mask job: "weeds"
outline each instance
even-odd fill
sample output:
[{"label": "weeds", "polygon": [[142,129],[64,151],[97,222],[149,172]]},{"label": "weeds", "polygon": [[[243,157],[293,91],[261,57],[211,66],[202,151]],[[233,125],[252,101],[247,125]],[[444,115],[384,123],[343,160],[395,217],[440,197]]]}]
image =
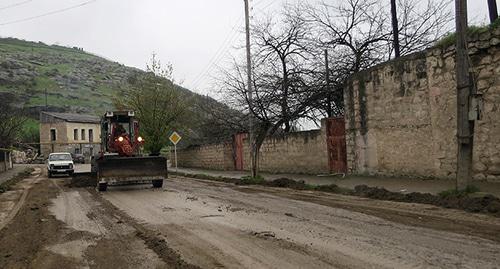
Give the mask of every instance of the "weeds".
[{"label": "weeds", "polygon": [[438,196],[442,198],[457,197],[465,197],[473,193],[479,192],[480,190],[479,188],[473,185],[468,185],[464,190],[460,190],[452,189],[443,191],[439,193],[438,192]]},{"label": "weeds", "polygon": [[[467,33],[469,37],[475,35],[494,30],[500,26],[500,18],[494,22],[488,25],[478,26],[469,26],[467,30]],[[456,43],[456,33],[449,33],[436,43],[436,46],[443,48],[446,48]]]}]

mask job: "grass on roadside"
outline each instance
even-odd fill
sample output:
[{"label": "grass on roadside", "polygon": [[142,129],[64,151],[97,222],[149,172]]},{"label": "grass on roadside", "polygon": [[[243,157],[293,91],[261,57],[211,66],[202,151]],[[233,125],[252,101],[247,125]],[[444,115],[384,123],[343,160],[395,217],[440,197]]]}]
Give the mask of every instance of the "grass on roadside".
[{"label": "grass on roadside", "polygon": [[479,192],[480,190],[479,188],[473,185],[468,185],[464,190],[460,190],[452,189],[446,190],[439,193],[438,192],[438,196],[442,198],[457,197],[465,197],[473,193]]},{"label": "grass on roadside", "polygon": [[19,173],[15,176],[9,180],[0,184],[0,194],[11,190],[13,186],[30,175],[34,170],[34,169],[30,167],[28,168],[27,168],[23,171]]}]

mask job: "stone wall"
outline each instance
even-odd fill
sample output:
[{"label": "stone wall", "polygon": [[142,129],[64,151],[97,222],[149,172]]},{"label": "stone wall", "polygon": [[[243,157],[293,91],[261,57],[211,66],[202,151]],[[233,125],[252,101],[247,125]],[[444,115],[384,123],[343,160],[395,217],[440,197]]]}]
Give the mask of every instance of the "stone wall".
[{"label": "stone wall", "polygon": [[[187,149],[177,151],[178,163],[178,167],[186,167],[201,168],[217,170],[234,170],[234,164],[232,142],[225,142],[227,143],[205,145],[199,146],[194,146]],[[172,161],[171,165],[175,165]]]},{"label": "stone wall", "polygon": [[[321,130],[317,130],[298,132],[270,137],[266,139],[261,148],[259,159],[260,171],[274,173],[294,173],[313,174],[328,173],[329,171],[325,129],[323,122]],[[219,170],[235,170],[235,149],[232,141],[220,144],[198,146],[178,151],[178,165],[181,167],[192,167]],[[243,139],[243,159],[244,169],[248,171],[250,167],[250,154],[248,144],[248,139]]]},{"label": "stone wall", "polygon": [[[344,91],[346,118],[346,131],[349,171],[355,174],[376,174],[392,176],[413,176],[447,178],[455,178],[457,149],[456,138],[456,110],[455,53],[454,46],[445,48],[437,47],[382,64],[353,76],[349,81]],[[470,57],[475,75],[478,92],[483,94],[484,104],[483,119],[476,122],[474,149],[474,178],[480,180],[500,181],[500,35],[500,28],[494,31],[475,35],[469,45]]]}]

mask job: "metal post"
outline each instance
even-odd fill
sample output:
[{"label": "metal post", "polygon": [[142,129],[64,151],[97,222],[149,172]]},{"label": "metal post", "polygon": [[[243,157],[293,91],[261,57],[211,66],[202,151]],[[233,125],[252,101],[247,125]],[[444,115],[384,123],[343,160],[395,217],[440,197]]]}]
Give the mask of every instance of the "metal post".
[{"label": "metal post", "polygon": [[247,65],[247,81],[249,105],[249,135],[251,167],[251,176],[255,178],[257,175],[257,169],[256,165],[257,161],[255,153],[255,146],[253,130],[253,116],[251,112],[253,103],[252,85],[251,68],[251,60],[250,37],[250,28],[249,9],[249,5],[248,0],[244,0],[245,6],[245,17],[246,39],[246,43]]},{"label": "metal post", "polygon": [[178,166],[177,157],[176,144],[174,144],[174,148],[175,164],[175,170],[177,174],[178,171]]},{"label": "metal post", "polygon": [[457,91],[457,143],[458,147],[457,158],[457,165],[456,186],[457,190],[462,190],[466,188],[469,183],[472,176],[473,134],[474,136],[474,122],[469,120],[468,116],[470,96],[474,93],[474,89],[471,78],[467,47],[467,0],[456,0],[456,31],[457,35],[456,46],[456,69]]}]

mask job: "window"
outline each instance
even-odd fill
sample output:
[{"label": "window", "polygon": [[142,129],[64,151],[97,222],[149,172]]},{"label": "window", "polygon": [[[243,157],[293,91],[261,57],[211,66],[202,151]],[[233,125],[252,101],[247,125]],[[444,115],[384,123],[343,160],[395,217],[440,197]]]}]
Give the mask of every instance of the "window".
[{"label": "window", "polygon": [[89,129],[89,135],[88,133],[89,137],[89,142],[93,142],[93,129]]},{"label": "window", "polygon": [[85,129],[82,129],[81,132],[81,140],[85,140]]},{"label": "window", "polygon": [[74,129],[74,140],[77,141],[78,139],[78,129]]},{"label": "window", "polygon": [[50,137],[51,141],[56,141],[56,131],[55,129],[51,129],[50,132]]}]

